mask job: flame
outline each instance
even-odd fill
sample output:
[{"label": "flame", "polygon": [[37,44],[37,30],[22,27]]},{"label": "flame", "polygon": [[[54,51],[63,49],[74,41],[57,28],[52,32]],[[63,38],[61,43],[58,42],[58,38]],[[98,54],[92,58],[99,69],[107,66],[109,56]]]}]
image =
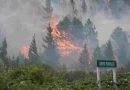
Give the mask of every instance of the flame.
[{"label": "flame", "polygon": [[91,46],[90,46],[88,42],[87,46],[88,52],[88,57],[89,55],[88,60],[88,61],[89,66],[92,62],[93,57],[92,50]]},{"label": "flame", "polygon": [[22,47],[20,51],[21,51],[21,53],[25,58],[29,58],[28,55],[30,46],[28,45],[26,45]]},{"label": "flame", "polygon": [[51,32],[54,42],[55,40],[56,46],[57,44],[58,49],[64,57],[64,55],[68,55],[74,51],[81,51],[81,48],[75,44],[70,40],[69,41],[68,36],[70,36],[70,35],[62,30],[63,31],[59,31],[57,27],[56,17],[54,16],[52,16],[51,18],[50,25],[52,30],[52,34]]}]

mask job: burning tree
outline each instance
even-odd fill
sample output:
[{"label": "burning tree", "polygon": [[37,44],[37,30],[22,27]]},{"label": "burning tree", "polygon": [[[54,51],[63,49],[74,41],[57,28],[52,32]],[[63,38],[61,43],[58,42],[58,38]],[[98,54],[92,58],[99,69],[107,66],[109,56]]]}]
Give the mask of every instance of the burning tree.
[{"label": "burning tree", "polygon": [[81,64],[81,69],[84,71],[88,71],[89,69],[89,53],[87,47],[87,43],[86,45],[85,43],[84,48],[79,58],[80,66]]},{"label": "burning tree", "polygon": [[54,16],[51,17],[50,26],[52,30],[51,34],[56,45],[62,56],[69,55],[73,52],[78,51],[76,50],[80,51],[81,49],[79,46],[72,42],[72,40],[68,37],[72,35],[70,34],[69,33],[62,30],[61,31],[57,28],[57,24],[56,17]]},{"label": "burning tree", "polygon": [[22,48],[20,50],[21,55],[25,58],[30,58],[28,56],[30,45],[26,45],[22,46]]},{"label": "burning tree", "polygon": [[31,64],[39,64],[40,63],[39,56],[37,50],[35,36],[35,35],[34,33],[33,39],[30,46],[28,56]]},{"label": "burning tree", "polygon": [[52,29],[50,25],[50,23],[47,29],[47,35],[44,39],[43,37],[43,42],[44,40],[45,44],[43,44],[43,47],[46,49],[44,53],[43,54],[44,63],[45,63],[53,67],[58,65],[59,61],[58,62],[59,58],[59,53],[55,42],[52,35]]},{"label": "burning tree", "polygon": [[[47,29],[48,33],[47,31],[47,35],[44,39],[43,37],[43,41],[46,43],[43,45],[46,49],[46,50],[44,54],[44,60],[45,58],[47,62],[45,63],[49,62],[48,63],[52,65],[55,65],[59,62],[57,61],[59,57],[61,54],[62,57],[63,55],[63,57],[67,55],[67,56],[76,51],[81,51],[81,48],[79,46],[72,42],[72,40],[68,37],[72,34],[69,34],[69,33],[62,30],[59,30],[58,26],[57,28],[57,21],[55,16],[52,16],[50,22],[49,27]],[[60,53],[60,54],[59,56],[59,51]]]}]

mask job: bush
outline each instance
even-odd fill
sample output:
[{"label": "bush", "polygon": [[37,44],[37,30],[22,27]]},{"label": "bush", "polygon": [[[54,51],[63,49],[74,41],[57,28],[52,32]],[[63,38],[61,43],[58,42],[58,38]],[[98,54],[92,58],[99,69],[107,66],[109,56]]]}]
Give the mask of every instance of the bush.
[{"label": "bush", "polygon": [[64,79],[68,81],[69,82],[75,81],[78,80],[85,79],[86,75],[86,73],[82,71],[73,71],[66,73],[64,77]]},{"label": "bush", "polygon": [[[28,66],[22,67],[12,70],[11,70],[4,72],[4,71],[0,73],[0,90],[97,90],[96,75],[95,73],[91,73],[87,74],[85,72],[79,71],[74,71],[68,72],[65,70],[66,71],[61,71],[57,72],[52,69],[49,67],[45,65],[32,65]],[[119,73],[118,71],[117,78],[117,90],[130,90],[130,74],[128,73]],[[101,80],[101,86],[102,84],[101,90],[115,90],[115,87],[112,81],[112,74],[108,73],[109,74],[103,74]]]}]

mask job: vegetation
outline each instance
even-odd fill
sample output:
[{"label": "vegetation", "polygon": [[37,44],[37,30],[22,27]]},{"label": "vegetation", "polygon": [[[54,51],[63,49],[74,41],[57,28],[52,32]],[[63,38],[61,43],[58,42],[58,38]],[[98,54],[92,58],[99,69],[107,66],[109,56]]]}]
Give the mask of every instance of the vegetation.
[{"label": "vegetation", "polygon": [[9,67],[8,63],[7,52],[7,42],[5,37],[2,43],[2,45],[0,49],[0,57],[3,61],[3,65],[6,69],[7,68]]},{"label": "vegetation", "polygon": [[39,64],[40,63],[39,58],[39,57],[36,44],[35,35],[34,33],[33,39],[30,46],[29,51],[29,55],[28,53],[29,59],[31,64]]},{"label": "vegetation", "polygon": [[[85,72],[81,71],[74,71],[68,72],[63,70],[59,71],[55,71],[51,68],[46,65],[32,65],[28,66],[20,67],[19,68],[12,70],[5,71],[1,71],[0,76],[0,90],[97,90],[96,77],[96,73],[90,73],[86,74]],[[130,74],[128,73],[125,74],[123,73],[118,72],[117,77],[117,86],[118,90],[129,90],[130,88]],[[112,75],[111,73],[107,74],[109,73],[105,74],[102,74],[102,78],[101,82],[102,86],[101,90],[115,90],[115,87],[113,83],[112,82]]]},{"label": "vegetation", "polygon": [[[29,47],[28,57],[24,57],[20,55],[16,57],[12,57],[12,58],[8,57],[7,48],[8,45],[5,37],[0,48],[0,90],[98,90],[97,84],[96,81],[96,73],[92,72],[94,71],[96,66],[95,64],[96,60],[101,58],[104,57],[109,60],[114,60],[116,54],[119,59],[119,61],[124,60],[128,61],[126,60],[129,58],[127,48],[129,51],[128,43],[128,39],[127,41],[126,34],[121,30],[123,29],[117,28],[113,33],[111,37],[113,39],[108,41],[104,46],[99,47],[97,37],[97,32],[94,30],[96,29],[93,23],[89,18],[84,26],[81,21],[79,19],[75,18],[71,21],[66,17],[63,22],[58,23],[61,26],[68,25],[68,27],[71,26],[70,35],[71,34],[75,36],[73,39],[77,39],[78,38],[74,38],[79,36],[82,41],[87,40],[87,44],[85,44],[83,49],[79,57],[79,65],[80,71],[67,71],[65,67],[61,68],[60,65],[60,53],[57,49],[57,44],[56,46],[55,40],[52,35],[52,29],[49,24],[47,31],[47,35],[43,38],[43,42],[44,42],[43,46],[45,50],[40,54],[38,52],[37,48],[38,48],[36,43],[35,34],[34,35],[30,44]],[[130,73],[127,73],[123,70],[119,70],[117,73],[117,84],[113,83],[112,78],[112,74],[111,72],[107,72],[102,74],[101,87],[102,85],[101,90],[115,90],[116,87],[117,89],[118,90],[130,90]],[[114,48],[115,48],[113,44],[117,44],[119,48],[117,49],[118,53],[114,53],[116,52]],[[130,62],[124,69],[126,69],[126,71],[129,71]],[[92,52],[89,52],[89,44],[92,48]],[[92,58],[92,64],[90,64],[89,59]],[[118,34],[122,36],[118,37]],[[124,41],[124,43],[121,42]]]},{"label": "vegetation", "polygon": [[114,60],[113,48],[111,42],[112,41],[108,41],[106,45],[106,51],[105,49],[106,58],[109,60]]},{"label": "vegetation", "polygon": [[44,42],[43,46],[45,49],[45,50],[41,56],[41,57],[43,60],[42,61],[48,65],[53,66],[51,67],[56,67],[58,65],[59,61],[60,54],[59,53],[57,49],[57,46],[55,42],[51,33],[52,33],[52,29],[50,25],[47,27],[47,35],[46,35],[44,39],[43,37],[43,42]]},{"label": "vegetation", "polygon": [[89,66],[88,68],[89,64],[89,57],[90,59],[88,51],[87,47],[88,49],[87,44],[86,45],[85,43],[84,48],[81,54],[80,53],[79,63],[80,61],[80,66],[83,71],[88,71],[89,70]]},{"label": "vegetation", "polygon": [[115,46],[115,51],[116,51],[118,55],[117,58],[119,59],[119,63],[123,64],[127,64],[127,60],[128,62],[130,57],[129,52],[130,52],[129,45],[129,41],[128,43],[129,39],[127,37],[125,30],[124,32],[122,28],[118,27],[116,28],[115,28],[111,36],[112,39],[114,43],[113,42],[114,45],[112,46]]}]

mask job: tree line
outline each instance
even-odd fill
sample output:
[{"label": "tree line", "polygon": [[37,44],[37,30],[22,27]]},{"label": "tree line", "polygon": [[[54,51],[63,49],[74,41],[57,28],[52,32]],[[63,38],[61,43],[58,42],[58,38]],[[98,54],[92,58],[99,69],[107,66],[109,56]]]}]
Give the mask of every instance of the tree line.
[{"label": "tree line", "polygon": [[[130,58],[128,54],[130,53],[129,51],[130,47],[129,46],[128,39],[125,32],[121,29],[123,28],[118,27],[114,30],[111,36],[110,40],[107,41],[107,43],[101,46],[99,46],[99,42],[97,38],[98,34],[96,31],[96,28],[93,22],[89,19],[87,21],[84,26],[82,23],[79,19],[75,17],[72,21],[67,17],[66,17],[61,21],[59,22],[57,26],[59,29],[60,30],[65,30],[75,37],[71,38],[74,42],[76,37],[76,40],[78,36],[79,40],[79,41],[84,42],[82,51],[81,52],[78,59],[79,62],[78,65],[81,70],[88,71],[92,71],[96,66],[96,60],[99,59],[115,60],[118,59],[118,63],[121,64],[123,64],[127,66],[126,63],[127,63],[129,58]],[[3,67],[6,69],[18,67],[23,65],[38,64],[43,64],[43,63],[53,67],[58,67],[60,64],[60,53],[57,48],[57,46],[55,42],[51,33],[52,33],[52,29],[50,26],[50,24],[48,24],[47,31],[47,33],[45,37],[42,37],[43,43],[42,47],[43,46],[45,50],[42,54],[39,54],[37,48],[36,39],[35,34],[33,35],[28,54],[28,58],[25,58],[21,55],[20,55],[16,57],[11,57],[13,58],[8,57],[7,50],[7,46],[6,36],[4,39],[0,48],[0,64],[3,69]],[[89,46],[91,46],[92,51],[90,54]],[[92,59],[91,64],[90,63],[90,58]],[[91,56],[89,55],[92,54]]]}]

